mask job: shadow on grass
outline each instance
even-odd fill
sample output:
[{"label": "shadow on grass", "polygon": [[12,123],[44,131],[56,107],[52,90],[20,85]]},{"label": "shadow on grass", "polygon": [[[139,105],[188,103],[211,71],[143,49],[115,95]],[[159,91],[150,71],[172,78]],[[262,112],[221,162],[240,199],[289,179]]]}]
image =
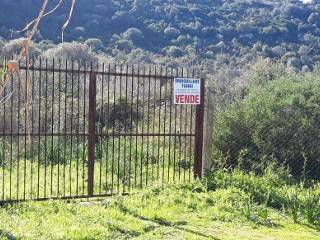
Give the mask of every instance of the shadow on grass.
[{"label": "shadow on grass", "polygon": [[[145,221],[152,222],[160,226],[169,227],[185,232],[187,232],[205,238],[216,240],[220,240],[220,238],[205,234],[201,232],[182,227],[183,225],[187,225],[188,221],[182,221],[175,223],[160,218],[150,219],[152,218],[147,218],[143,216],[128,208],[122,204],[117,204],[118,207],[121,212],[125,214],[128,214],[143,221]],[[154,228],[150,228],[144,230],[147,232],[154,230]]]},{"label": "shadow on grass", "polygon": [[300,223],[301,225],[315,230],[318,231],[320,231],[320,222],[319,224],[313,223],[315,224],[305,223]]},{"label": "shadow on grass", "polygon": [[193,230],[182,227],[183,225],[187,225],[187,223],[186,221],[174,223],[161,219],[150,219],[140,216],[134,216],[142,220],[149,221],[151,221],[158,224],[162,226],[171,227],[177,229],[181,231],[187,232],[195,235],[210,239],[219,240],[221,239],[205,234],[204,234],[198,231]]},{"label": "shadow on grass", "polygon": [[131,237],[137,237],[141,235],[141,233],[138,233],[140,232],[130,230],[124,229],[116,225],[109,221],[108,223],[107,221],[107,224],[111,231],[119,232],[124,235],[128,236],[129,235]]}]

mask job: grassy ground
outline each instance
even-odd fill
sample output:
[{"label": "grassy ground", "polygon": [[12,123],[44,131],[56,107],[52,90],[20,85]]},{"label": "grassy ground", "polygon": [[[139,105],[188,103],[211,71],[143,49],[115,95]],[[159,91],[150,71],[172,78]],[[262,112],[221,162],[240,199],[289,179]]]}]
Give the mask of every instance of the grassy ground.
[{"label": "grassy ground", "polygon": [[[140,193],[124,197],[117,196],[99,201],[82,202],[76,201],[67,202],[63,201],[33,202],[4,207],[0,209],[0,227],[2,239],[300,239],[320,239],[320,216],[318,210],[313,211],[313,222],[308,221],[307,207],[308,201],[304,197],[311,188],[314,196],[318,196],[320,190],[319,185],[301,187],[300,183],[293,183],[289,186],[283,186],[283,180],[273,176],[259,178],[241,173],[219,174],[209,178],[207,182],[161,186],[155,186]],[[297,211],[297,218],[293,218],[291,205],[286,204],[291,198],[274,201],[277,192],[293,192],[288,189],[295,189],[298,193],[296,201]],[[314,199],[313,209],[319,208],[318,199]],[[267,202],[263,198],[264,189],[268,189]]]},{"label": "grassy ground", "polygon": [[[35,144],[24,150],[22,142],[19,149],[15,143],[12,150],[10,142],[0,143],[0,200],[11,200],[69,196],[87,195],[88,176],[87,147],[82,144],[76,144],[78,139],[74,139],[72,147],[70,142],[58,142],[55,138],[56,142],[48,141],[47,143]],[[193,155],[187,153],[193,151],[177,141],[167,138],[165,144],[163,139],[153,139],[153,142],[145,140],[127,139],[121,139],[107,140],[97,143],[95,155],[96,158],[94,170],[94,194],[99,195],[103,194],[129,192],[150,185],[154,182],[159,183],[166,183],[170,181],[188,182],[192,178],[193,172]]]},{"label": "grassy ground", "polygon": [[[31,161],[21,162],[19,171],[17,171],[17,163],[11,167],[0,168],[0,200],[14,200],[44,198],[52,197],[56,198],[74,196],[87,196],[87,185],[88,167],[79,162],[79,165],[75,161],[64,164],[49,165],[45,168],[43,164],[31,163]],[[145,165],[142,169],[140,162],[135,165],[133,161],[131,168],[127,162],[125,166],[122,161],[119,169],[116,161],[112,167],[110,162],[108,167],[106,167],[106,162],[95,162],[94,181],[94,194],[98,195],[115,193],[116,194],[126,192],[134,192],[151,185],[161,183],[167,183],[174,180],[177,182],[189,182],[193,173],[193,168],[183,169],[178,166],[174,167],[172,163],[170,167],[166,165],[149,164],[148,169]]]}]

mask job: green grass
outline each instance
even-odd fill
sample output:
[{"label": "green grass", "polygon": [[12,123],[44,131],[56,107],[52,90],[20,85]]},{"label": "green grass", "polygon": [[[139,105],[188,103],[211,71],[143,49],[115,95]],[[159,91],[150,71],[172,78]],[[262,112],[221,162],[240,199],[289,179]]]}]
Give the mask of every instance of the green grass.
[{"label": "green grass", "polygon": [[[19,171],[16,163],[10,167],[0,168],[0,200],[12,200],[29,199],[72,196],[87,196],[88,184],[87,180],[88,174],[88,167],[81,162],[78,164],[74,161],[64,164],[56,164],[52,165],[48,164],[46,168],[43,164],[37,164],[28,160],[20,162]],[[112,169],[110,162],[107,167],[105,162],[98,161],[95,163],[94,176],[94,195],[129,192],[136,192],[143,188],[154,184],[167,183],[173,181],[178,182],[189,182],[189,173],[192,173],[193,169],[182,169],[179,173],[179,168],[174,168],[173,165],[163,165],[151,164],[147,168],[144,163],[142,169],[139,161],[137,165],[133,163],[130,170],[128,161],[124,166],[122,159],[118,169],[118,163],[114,161],[114,166]]]},{"label": "green grass", "polygon": [[[23,141],[19,149],[15,143],[12,151],[10,142],[3,142],[0,151],[0,184],[0,200],[32,199],[39,198],[87,195],[88,162],[87,164],[88,153],[85,146],[75,138],[71,149],[70,141],[60,141],[56,138],[53,142],[49,139],[40,143],[35,143],[24,150]],[[189,182],[192,177],[193,171],[193,156],[186,157],[191,149],[184,147],[179,148],[179,143],[174,149],[174,142],[171,138],[171,143],[167,140],[164,144],[163,139],[149,139],[149,147],[147,147],[147,140],[141,143],[141,139],[125,139],[106,140],[97,143],[95,154],[94,183],[94,195],[128,192],[134,192],[140,189],[155,183],[167,183],[171,181],[180,182]]]},{"label": "green grass", "polygon": [[[141,192],[127,196],[116,196],[97,201],[82,202],[78,201],[68,201],[29,202],[0,208],[0,226],[2,239],[298,239],[320,239],[320,210],[315,208],[313,214],[307,212],[311,205],[316,208],[320,207],[317,197],[320,193],[320,185],[315,183],[303,186],[299,183],[292,182],[276,175],[269,174],[259,177],[238,172],[230,173],[220,172],[201,182],[197,181],[187,184],[174,184],[153,186]],[[298,204],[296,221],[292,216],[290,202],[293,198]],[[285,198],[276,199],[276,193]],[[313,224],[308,220],[308,216],[313,219]],[[308,198],[307,191],[313,198]],[[215,185],[210,184],[215,179]],[[266,189],[267,195],[263,194]],[[282,185],[285,181],[286,185]]]}]

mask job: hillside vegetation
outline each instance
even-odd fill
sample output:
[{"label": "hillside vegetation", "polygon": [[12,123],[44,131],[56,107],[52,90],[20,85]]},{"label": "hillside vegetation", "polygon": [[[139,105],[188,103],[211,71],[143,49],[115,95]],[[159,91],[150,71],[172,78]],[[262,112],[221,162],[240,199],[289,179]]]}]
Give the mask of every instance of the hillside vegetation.
[{"label": "hillside vegetation", "polygon": [[243,90],[245,92],[243,99],[232,104],[221,108],[216,114],[214,144],[214,156],[219,168],[224,164],[227,166],[240,166],[244,171],[253,170],[258,172],[268,166],[274,164],[288,167],[293,175],[298,176],[307,176],[320,179],[319,170],[320,169],[318,139],[320,127],[318,108],[320,104],[319,91],[319,72],[315,71],[311,73],[286,73],[281,66],[274,65],[270,75],[266,74],[269,71],[259,71],[251,75],[251,85]]},{"label": "hillside vegetation", "polygon": [[[227,65],[238,66],[249,63],[259,57],[278,59],[294,69],[311,70],[320,57],[320,2],[315,0],[308,4],[304,4],[299,1],[268,1],[246,0],[215,1],[207,0],[176,0],[172,1],[164,0],[125,0],[121,1],[111,0],[78,0],[73,18],[66,33],[66,40],[84,42],[95,51],[103,51],[110,58],[129,60],[138,56],[140,61],[148,63],[155,62],[157,57],[178,58],[182,57],[187,60],[189,64],[208,62],[211,68]],[[7,40],[24,36],[16,31],[24,27],[26,23],[36,16],[42,1],[38,0],[12,1],[0,0],[0,36]],[[36,42],[42,42],[41,47],[45,49],[52,47],[48,39],[57,44],[60,40],[60,30],[68,14],[69,1],[65,1],[61,8],[52,15],[45,18],[36,37]],[[53,0],[50,4],[50,9],[59,1]]]}]

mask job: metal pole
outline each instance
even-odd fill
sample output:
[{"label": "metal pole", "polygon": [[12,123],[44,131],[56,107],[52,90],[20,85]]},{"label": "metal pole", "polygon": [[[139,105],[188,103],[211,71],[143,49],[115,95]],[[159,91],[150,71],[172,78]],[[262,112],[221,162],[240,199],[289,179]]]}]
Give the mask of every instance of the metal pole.
[{"label": "metal pole", "polygon": [[204,105],[205,97],[205,80],[203,77],[201,80],[201,87],[200,85],[201,91],[200,89],[201,94],[201,98],[200,105],[197,105],[196,110],[196,125],[195,132],[196,130],[195,143],[195,153],[194,172],[194,177],[195,179],[200,178],[202,177],[203,169],[203,148],[204,118],[204,109],[205,103]]},{"label": "metal pole", "polygon": [[91,71],[90,75],[89,88],[89,120],[88,135],[89,133],[88,142],[88,197],[92,197],[94,193],[94,171],[95,153],[96,131],[95,127],[96,123],[96,73]]}]

